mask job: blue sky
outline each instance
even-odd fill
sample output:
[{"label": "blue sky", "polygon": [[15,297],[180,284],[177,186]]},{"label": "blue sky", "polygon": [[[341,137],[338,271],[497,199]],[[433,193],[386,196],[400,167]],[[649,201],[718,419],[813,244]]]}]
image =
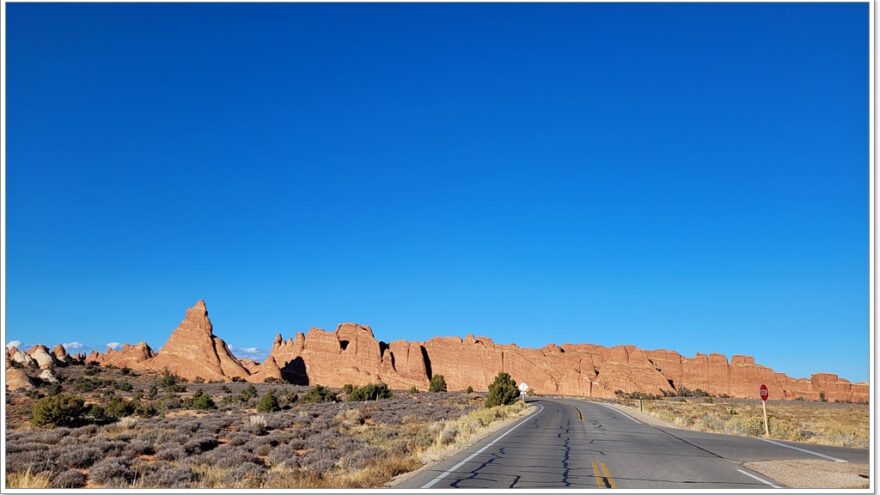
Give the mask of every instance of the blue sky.
[{"label": "blue sky", "polygon": [[578,342],[757,356],[757,361],[798,377],[829,370],[856,381],[868,379],[868,4],[257,5],[7,4],[7,339],[51,344],[76,341],[88,346],[145,340],[158,349],[196,299],[206,298],[216,332],[237,349],[270,347],[273,336],[351,321],[369,324],[382,341],[473,333],[524,346]]}]

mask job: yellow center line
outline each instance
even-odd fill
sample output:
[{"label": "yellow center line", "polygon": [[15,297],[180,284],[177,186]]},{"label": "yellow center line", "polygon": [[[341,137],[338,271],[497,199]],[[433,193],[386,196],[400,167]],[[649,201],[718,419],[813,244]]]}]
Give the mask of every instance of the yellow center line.
[{"label": "yellow center line", "polygon": [[592,465],[595,480],[598,488],[605,488],[605,484],[604,484],[602,475],[600,474],[598,466],[596,462],[593,462]]},{"label": "yellow center line", "polygon": [[610,471],[604,463],[599,464],[607,481],[607,484],[613,489],[617,488],[616,482],[611,475]]}]

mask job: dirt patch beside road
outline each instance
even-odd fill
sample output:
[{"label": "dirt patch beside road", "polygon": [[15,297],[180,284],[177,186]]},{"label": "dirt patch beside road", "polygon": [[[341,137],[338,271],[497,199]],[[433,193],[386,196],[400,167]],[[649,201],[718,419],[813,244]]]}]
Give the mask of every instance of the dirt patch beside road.
[{"label": "dirt patch beside road", "polygon": [[869,488],[869,468],[868,464],[841,463],[821,460],[775,460],[767,461],[746,462],[744,466],[792,488],[850,489],[855,488]]}]

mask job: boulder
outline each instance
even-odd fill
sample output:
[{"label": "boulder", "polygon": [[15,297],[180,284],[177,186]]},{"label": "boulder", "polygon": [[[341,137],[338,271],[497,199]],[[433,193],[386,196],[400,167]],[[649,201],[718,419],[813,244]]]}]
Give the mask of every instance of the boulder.
[{"label": "boulder", "polygon": [[46,346],[37,344],[28,351],[28,353],[36,362],[40,369],[49,369],[53,367],[57,364],[55,357],[51,354]]},{"label": "boulder", "polygon": [[65,348],[62,344],[57,344],[53,349],[52,353],[57,361],[57,362],[62,363],[66,363],[70,361],[70,357],[67,352]]},{"label": "boulder", "polygon": [[52,369],[44,369],[39,373],[38,378],[46,383],[50,383],[54,384],[59,382]]},{"label": "boulder", "polygon": [[31,390],[35,388],[33,380],[27,375],[23,369],[8,367],[6,370],[6,388],[11,391],[23,389],[26,390]]}]

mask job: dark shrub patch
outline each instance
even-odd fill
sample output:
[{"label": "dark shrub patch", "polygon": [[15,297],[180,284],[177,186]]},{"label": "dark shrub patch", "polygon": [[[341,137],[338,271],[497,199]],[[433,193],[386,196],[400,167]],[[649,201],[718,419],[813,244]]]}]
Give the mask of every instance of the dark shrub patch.
[{"label": "dark shrub patch", "polygon": [[52,479],[52,484],[54,488],[81,488],[85,486],[86,482],[86,476],[79,471],[74,469],[69,469],[59,474]]},{"label": "dark shrub patch", "polygon": [[81,398],[69,395],[56,395],[58,396],[49,397],[42,399],[33,404],[31,412],[31,423],[36,426],[47,426],[51,427],[60,426],[68,426],[66,427],[78,426],[84,423],[84,418],[86,411],[83,400]]},{"label": "dark shrub patch", "polygon": [[273,390],[271,390],[261,397],[258,403],[257,407],[257,411],[263,413],[267,413],[276,412],[281,409],[278,401]]},{"label": "dark shrub patch", "polygon": [[333,402],[337,401],[335,395],[326,388],[320,385],[316,385],[307,392],[302,398],[304,402],[309,403]]},{"label": "dark shrub patch", "polygon": [[193,454],[197,454],[214,449],[218,444],[217,440],[212,437],[200,437],[184,443],[184,450],[188,453]]},{"label": "dark shrub patch", "polygon": [[447,392],[447,386],[444,375],[434,375],[431,379],[429,386],[429,392]]},{"label": "dark shrub patch", "polygon": [[499,372],[493,383],[489,387],[489,391],[485,403],[486,407],[491,407],[510,404],[516,401],[520,394],[515,382],[509,374],[505,372]]},{"label": "dark shrub patch", "polygon": [[367,401],[390,398],[392,394],[387,385],[381,383],[379,384],[369,384],[359,387],[353,388],[347,397],[347,400],[352,401]]}]

